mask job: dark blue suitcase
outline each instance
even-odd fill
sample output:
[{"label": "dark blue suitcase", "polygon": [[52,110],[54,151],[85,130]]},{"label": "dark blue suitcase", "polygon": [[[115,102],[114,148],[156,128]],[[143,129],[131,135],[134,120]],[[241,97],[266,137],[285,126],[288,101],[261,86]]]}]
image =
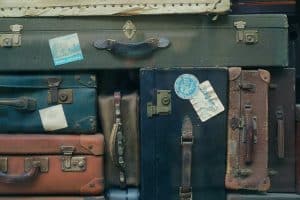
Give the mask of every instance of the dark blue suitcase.
[{"label": "dark blue suitcase", "polygon": [[[226,199],[224,186],[225,174],[226,145],[227,109],[228,77],[228,71],[224,68],[180,68],[158,69],[141,69],[140,74],[141,142],[141,199],[146,200],[164,200],[168,199],[172,200],[184,198],[188,199],[192,197],[197,200],[203,199],[208,200],[222,200]],[[189,95],[193,96],[195,86],[198,78],[199,83],[208,80],[211,84],[215,92],[224,106],[224,111],[205,122],[201,122],[189,99],[180,99],[183,98],[190,98]],[[180,82],[178,80],[187,75],[189,79],[183,78]],[[210,101],[211,97],[206,99]],[[180,98],[177,94],[180,93]]]},{"label": "dark blue suitcase", "polygon": [[139,200],[139,190],[136,188],[130,188],[122,190],[120,189],[110,189],[107,193],[107,199],[110,200]]},{"label": "dark blue suitcase", "polygon": [[92,74],[45,75],[35,75],[20,74],[16,75],[0,75],[0,133],[40,133],[53,131],[63,133],[95,133],[97,129],[97,124],[96,115],[97,111],[96,106],[97,99],[96,88],[96,77]]}]

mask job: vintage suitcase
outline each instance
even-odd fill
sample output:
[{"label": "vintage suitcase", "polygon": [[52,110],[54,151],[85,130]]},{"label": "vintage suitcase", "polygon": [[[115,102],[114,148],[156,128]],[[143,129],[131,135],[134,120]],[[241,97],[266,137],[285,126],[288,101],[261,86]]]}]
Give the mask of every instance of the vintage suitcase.
[{"label": "vintage suitcase", "polygon": [[78,197],[61,196],[60,197],[52,196],[47,197],[45,196],[36,197],[31,196],[31,197],[11,196],[7,196],[9,197],[0,197],[0,200],[104,200],[106,199],[102,196],[94,197],[82,197],[76,196]]},{"label": "vintage suitcase", "polygon": [[271,187],[269,192],[277,192],[286,193],[295,192],[295,68],[286,68],[285,69],[279,70],[274,69],[270,71],[271,75],[271,79],[269,93],[269,165],[269,172],[271,180]]},{"label": "vintage suitcase", "polygon": [[206,14],[211,13],[221,14],[230,10],[230,0],[167,0],[163,1],[155,0],[138,1],[134,0],[129,0],[125,1],[119,0],[112,0],[108,1],[98,0],[88,0],[70,1],[50,0],[46,1],[42,0],[32,0],[28,2],[25,2],[21,0],[2,0],[0,7],[0,17],[9,17],[32,16],[84,16],[89,15],[127,15],[162,14],[171,14],[175,13],[179,14],[188,13],[202,13]]},{"label": "vintage suitcase", "polygon": [[[1,61],[0,71],[25,71],[38,70],[43,71],[104,69],[149,67],[200,66],[242,66],[247,67],[266,66],[279,67],[288,66],[288,21],[286,15],[243,15],[221,16],[215,21],[206,16],[192,15],[174,15],[168,16],[97,17],[81,18],[0,18],[0,57]],[[212,47],[214,51],[207,51],[207,47]]]},{"label": "vintage suitcase", "polygon": [[96,118],[97,112],[96,106],[97,102],[96,83],[96,77],[92,74],[43,75],[14,74],[16,75],[0,75],[0,133],[39,133],[51,131],[69,133],[95,133],[97,129],[97,122]]},{"label": "vintage suitcase", "polygon": [[99,134],[93,135],[45,135],[41,134],[37,135],[25,134],[14,135],[2,134],[0,137],[1,144],[0,149],[0,164],[1,168],[0,177],[0,194],[3,195],[37,195],[41,194],[46,195],[98,195],[102,193],[104,188],[103,162],[104,146],[104,140],[103,135]]},{"label": "vintage suitcase", "polygon": [[[226,145],[227,99],[227,92],[228,72],[226,68],[170,68],[168,69],[146,68],[141,70],[140,74],[141,126],[141,199],[145,200],[186,199],[203,199],[208,200],[225,199],[224,178],[225,173]],[[222,110],[226,110],[216,116],[214,116]],[[177,96],[178,93],[181,97]]]},{"label": "vintage suitcase", "polygon": [[124,190],[114,189],[110,189],[107,194],[107,199],[110,200],[139,200],[139,190],[136,188],[129,188]]},{"label": "vintage suitcase", "polygon": [[299,193],[300,193],[300,144],[299,146],[300,142],[300,104],[296,104],[296,192]]},{"label": "vintage suitcase", "polygon": [[296,13],[296,0],[246,0],[233,0],[232,3],[232,11],[233,13],[244,14],[248,14],[277,13],[284,13],[290,15],[295,15]]},{"label": "vintage suitcase", "polygon": [[265,194],[256,194],[258,195],[252,194],[228,194],[227,199],[228,200],[298,200],[300,199],[300,195],[285,193],[287,194],[281,193],[267,193]]},{"label": "vintage suitcase", "polygon": [[138,126],[139,122],[139,105],[138,94],[134,93],[123,95],[119,92],[115,92],[113,96],[99,96],[99,102],[100,118],[106,142],[106,149],[105,170],[107,187],[118,186],[124,188],[128,186],[139,186],[139,182],[140,178],[139,173],[140,168],[139,128]]},{"label": "vintage suitcase", "polygon": [[268,176],[268,91],[270,79],[270,75],[268,71],[259,69],[260,70],[241,70],[241,68],[234,67],[229,69],[229,98],[228,131],[227,156],[227,167],[225,183],[227,189],[231,189],[235,190],[239,189],[263,191],[267,191],[270,186],[270,180]]}]

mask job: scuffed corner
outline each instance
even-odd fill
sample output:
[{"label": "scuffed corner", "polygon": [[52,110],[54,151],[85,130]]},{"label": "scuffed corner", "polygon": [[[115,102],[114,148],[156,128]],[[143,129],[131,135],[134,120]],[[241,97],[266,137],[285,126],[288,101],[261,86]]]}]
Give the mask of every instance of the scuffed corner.
[{"label": "scuffed corner", "polygon": [[99,194],[103,193],[104,189],[104,179],[102,178],[95,178],[92,180],[82,187],[81,186],[80,193],[82,195],[101,195]]}]

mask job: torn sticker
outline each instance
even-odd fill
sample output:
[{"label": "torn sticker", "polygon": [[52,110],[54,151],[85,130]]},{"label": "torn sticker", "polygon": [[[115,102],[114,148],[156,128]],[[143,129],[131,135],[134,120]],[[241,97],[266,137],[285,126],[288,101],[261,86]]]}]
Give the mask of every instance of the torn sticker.
[{"label": "torn sticker", "polygon": [[199,117],[202,122],[204,122],[224,111],[225,109],[222,103],[215,92],[214,88],[212,86],[209,81],[205,81],[198,85],[198,89],[199,91],[195,96],[190,99],[190,101],[192,105]]},{"label": "torn sticker", "polygon": [[78,61],[83,59],[83,57],[77,33],[76,33],[64,36],[55,38],[49,40],[49,44],[55,66],[56,66],[76,61]]},{"label": "torn sticker", "polygon": [[63,108],[63,107],[60,103],[60,105],[53,106],[43,109],[39,110],[39,112],[43,127],[45,131],[53,131],[65,128],[69,127],[68,126],[67,122]]},{"label": "torn sticker", "polygon": [[190,99],[196,95],[196,92],[197,94],[199,90],[198,87],[199,83],[198,78],[191,74],[181,74],[176,80],[174,86],[175,91],[178,96],[183,99]]}]

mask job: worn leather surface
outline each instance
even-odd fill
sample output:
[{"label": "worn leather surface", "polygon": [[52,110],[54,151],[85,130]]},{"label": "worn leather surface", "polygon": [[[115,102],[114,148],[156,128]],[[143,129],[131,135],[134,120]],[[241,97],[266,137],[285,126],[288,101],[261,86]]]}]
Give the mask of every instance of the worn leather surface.
[{"label": "worn leather surface", "polygon": [[[270,88],[269,93],[269,167],[274,176],[270,176],[271,180],[271,185],[270,192],[295,192],[295,68],[287,68],[282,70],[275,70],[277,69],[270,70],[271,76]],[[278,144],[280,144],[278,140],[278,120],[283,120],[284,146],[284,158],[280,158],[278,155]],[[279,116],[281,111],[283,117]]]},{"label": "worn leather surface", "polygon": [[[191,186],[193,190],[193,199],[203,199],[208,200],[225,199],[224,178],[225,173],[226,147],[227,105],[227,91],[228,73],[227,69],[221,68],[188,68],[154,69],[143,69],[140,71],[141,85],[140,92],[141,104],[141,199],[146,200],[154,200],[179,199],[179,187],[181,186],[182,156],[181,135],[182,121],[187,114],[190,118],[193,126],[194,142],[192,149],[192,159]],[[174,87],[175,80],[182,74],[193,74],[198,78],[200,83],[204,81],[209,80],[225,108],[225,111],[207,121],[202,123],[189,101],[181,99],[175,94]],[[157,115],[150,118],[147,117],[147,103],[151,102],[155,105],[156,94],[155,90],[171,90],[171,100],[172,110],[170,115]]]},{"label": "worn leather surface", "polygon": [[[22,46],[17,48],[0,48],[0,59],[2,63],[0,67],[0,71],[23,71],[36,70],[47,71],[80,70],[84,71],[94,69],[103,69],[152,67],[197,66],[242,66],[246,67],[253,66],[288,66],[288,23],[286,15],[231,15],[219,16],[217,21],[213,21],[206,16],[192,15],[168,15],[164,16],[141,16],[119,17],[115,16],[111,17],[67,18],[5,18],[1,20],[0,32],[9,32],[9,26],[16,23],[24,26],[22,33]],[[120,59],[109,52],[105,50],[98,50],[91,44],[96,40],[104,40],[111,39],[127,43],[138,43],[150,38],[156,38],[159,37],[164,37],[170,40],[171,44],[168,48],[162,49],[154,53],[153,55],[141,60]],[[48,40],[56,37],[76,33],[78,33],[81,48],[84,55],[84,60],[74,62],[58,67],[54,66],[49,46]],[[236,38],[236,29],[233,24],[238,21],[242,21],[246,22],[246,30],[258,30],[259,42],[253,45],[248,45],[244,43],[237,43]],[[128,39],[124,34],[123,27],[127,20],[131,20],[136,28],[136,32],[132,39]],[[207,50],[208,46],[213,48],[212,52]],[[224,44],[220,47],[220,43]]]},{"label": "worn leather surface", "polygon": [[129,188],[124,190],[116,189],[110,189],[107,193],[107,199],[110,200],[139,200],[139,196],[140,194],[138,189],[136,188]]},{"label": "worn leather surface", "polygon": [[300,195],[284,193],[270,193],[268,194],[262,194],[258,195],[252,194],[228,194],[227,196],[227,200],[296,200],[300,199]]},{"label": "worn leather surface", "polygon": [[[268,175],[268,94],[268,90],[270,79],[270,73],[264,70],[241,70],[241,68],[235,67],[233,68],[229,68],[229,75],[230,79],[229,88],[229,103],[228,126],[227,162],[227,167],[225,183],[227,189],[238,189],[266,191],[270,188],[270,181]],[[252,162],[247,162],[247,149],[248,148],[247,144],[250,145],[251,158]],[[242,175],[239,171],[244,169],[251,172],[247,175]],[[247,90],[246,85],[251,85],[255,87]],[[255,135],[254,126],[257,130]],[[243,139],[244,133],[247,138]],[[252,140],[248,137],[252,135]],[[253,123],[255,118],[256,125]],[[242,118],[245,121],[241,123]],[[256,143],[254,142],[256,134]],[[245,85],[244,89],[242,89],[243,85]]]},{"label": "worn leather surface", "polygon": [[[121,121],[123,129],[123,133],[125,137],[125,149],[126,181],[126,185],[131,186],[138,186],[140,178],[140,164],[139,130],[139,119],[138,115],[139,111],[139,99],[137,93],[133,93],[123,96],[121,92],[122,97],[121,102]],[[111,149],[109,140],[112,132],[113,124],[115,123],[114,104],[114,100],[113,96],[99,96],[98,100],[99,104],[99,116],[104,134],[106,143],[105,173],[106,177],[106,184],[109,186],[120,186],[119,170],[116,166],[112,161],[109,150]]]},{"label": "worn leather surface", "polygon": [[4,106],[0,106],[0,133],[11,133],[9,132],[17,133],[41,133],[46,132],[43,127],[39,112],[40,109],[47,108],[54,105],[48,103],[48,78],[53,77],[62,79],[59,89],[73,89],[73,102],[70,104],[62,104],[68,127],[60,130],[54,131],[58,133],[95,133],[97,129],[97,124],[96,115],[97,111],[96,106],[96,83],[95,76],[91,74],[45,75],[30,75],[24,74],[20,75],[14,74],[16,75],[0,75],[0,98],[11,98],[28,97],[36,99],[36,111],[21,111],[12,107]]},{"label": "worn leather surface", "polygon": [[[0,149],[1,157],[6,157],[8,161],[7,168],[8,168],[7,175],[20,175],[24,173],[25,158],[48,158],[48,172],[38,173],[31,181],[19,183],[4,183],[0,181],[0,194],[22,195],[26,194],[35,195],[41,194],[70,195],[98,195],[102,193],[104,189],[104,169],[103,156],[104,140],[103,135],[98,134],[94,136],[87,136],[86,139],[81,136],[73,136],[69,137],[59,136],[55,136],[46,143],[45,138],[37,136],[37,138],[41,138],[41,143],[43,146],[35,146],[38,142],[31,134],[28,139],[23,139],[27,136],[2,135],[0,138],[1,143],[7,143],[11,146],[9,151],[2,152]],[[63,153],[59,153],[61,146],[74,146],[76,147],[75,156],[83,156],[86,160],[86,170],[79,172],[62,172],[62,165]],[[99,145],[99,152],[94,156],[94,152],[83,150],[79,142],[84,140],[91,141],[92,138],[94,142],[89,144],[94,146]],[[44,146],[47,151],[43,150]],[[44,136],[49,138],[52,136]],[[12,151],[14,147],[16,151]],[[34,155],[40,153],[40,155]]]}]

